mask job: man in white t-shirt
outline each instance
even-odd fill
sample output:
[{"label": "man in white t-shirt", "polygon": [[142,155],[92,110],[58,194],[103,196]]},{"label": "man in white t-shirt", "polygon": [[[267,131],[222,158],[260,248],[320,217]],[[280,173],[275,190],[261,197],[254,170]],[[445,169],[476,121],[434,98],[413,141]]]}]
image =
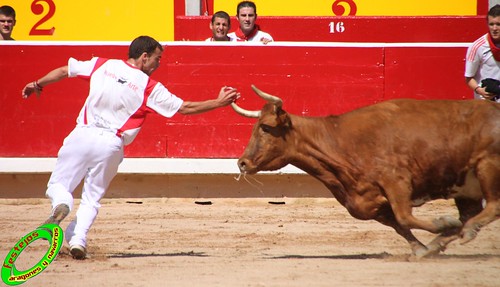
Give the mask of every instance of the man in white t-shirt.
[{"label": "man in white t-shirt", "polygon": [[15,24],[16,26],[16,14],[15,10],[11,6],[5,5],[0,7],[0,40],[15,40],[11,37]]},{"label": "man in white t-shirt", "polygon": [[228,34],[229,37],[238,39],[236,41],[246,41],[261,42],[265,44],[274,41],[271,35],[265,32],[261,31],[259,26],[255,23],[257,18],[257,11],[255,3],[248,1],[243,1],[238,4],[237,9],[237,14],[236,16],[239,22],[239,26],[236,31]]},{"label": "man in white t-shirt", "polygon": [[206,39],[205,41],[209,42],[214,41],[236,41],[236,39],[228,36],[229,31],[231,26],[230,20],[230,16],[224,11],[218,11],[212,15],[211,21],[209,27],[212,32],[212,37]]},{"label": "man in white t-shirt", "polygon": [[186,115],[201,113],[229,105],[240,95],[234,88],[222,87],[217,98],[204,101],[184,101],[173,94],[162,84],[150,78],[151,74],[159,67],[163,49],[159,42],[148,36],[140,36],[130,43],[128,60],[110,59],[95,57],[88,61],[79,61],[70,57],[67,65],[54,70],[37,80],[29,83],[23,88],[22,96],[27,99],[33,92],[40,94],[44,87],[68,77],[77,77],[89,81],[90,88],[88,96],[78,116],[76,126],[66,138],[58,153],[57,161],[48,183],[46,194],[52,205],[52,213],[45,223],[59,224],[69,213],[73,206],[73,192],[79,183],[84,180],[81,203],[76,214],[76,219],[70,223],[64,235],[70,246],[70,253],[76,259],[82,259],[86,257],[87,234],[97,215],[100,203],[123,158],[123,147],[133,141],[148,114],[156,113],[168,118],[177,113]]},{"label": "man in white t-shirt", "polygon": [[466,60],[465,75],[466,83],[470,89],[474,90],[474,97],[478,99],[488,99],[500,102],[500,95],[488,92],[488,88],[481,85],[481,82],[486,79],[500,80],[500,5],[494,5],[489,11],[487,17],[489,32],[478,39],[467,49]]}]

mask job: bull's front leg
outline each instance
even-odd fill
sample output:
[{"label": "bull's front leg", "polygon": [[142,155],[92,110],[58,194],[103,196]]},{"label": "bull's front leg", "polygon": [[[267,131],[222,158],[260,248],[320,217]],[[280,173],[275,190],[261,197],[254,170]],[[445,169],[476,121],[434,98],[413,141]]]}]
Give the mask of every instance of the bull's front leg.
[{"label": "bull's front leg", "polygon": [[379,215],[374,219],[383,224],[391,227],[401,236],[406,239],[409,244],[412,251],[412,255],[417,259],[421,258],[428,255],[428,251],[427,247],[418,240],[413,234],[410,229],[402,227],[397,221],[393,212],[390,206],[387,205],[379,209]]}]

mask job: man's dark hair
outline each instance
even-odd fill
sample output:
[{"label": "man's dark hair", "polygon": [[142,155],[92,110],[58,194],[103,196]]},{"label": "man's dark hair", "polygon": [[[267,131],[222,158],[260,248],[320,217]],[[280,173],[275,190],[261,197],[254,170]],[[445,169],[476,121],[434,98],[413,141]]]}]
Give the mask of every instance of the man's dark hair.
[{"label": "man's dark hair", "polygon": [[211,19],[211,23],[214,24],[215,18],[222,18],[227,20],[229,28],[230,28],[230,16],[224,11],[217,11],[217,12],[213,14]]},{"label": "man's dark hair", "polygon": [[249,7],[254,9],[254,13],[257,14],[257,9],[255,3],[251,1],[241,1],[237,6],[237,14],[235,15],[239,15],[239,13],[240,9],[245,7]]},{"label": "man's dark hair", "polygon": [[158,47],[163,52],[163,48],[161,44],[157,41],[151,37],[147,36],[140,36],[135,39],[132,42],[129,47],[129,51],[128,56],[130,58],[137,59],[145,52],[149,55],[151,55]]},{"label": "man's dark hair", "polygon": [[496,17],[500,16],[500,4],[498,4],[496,5],[491,8],[490,9],[487,16],[488,19],[488,16],[495,17]]},{"label": "man's dark hair", "polygon": [[5,5],[0,7],[0,14],[11,17],[15,20],[16,15],[15,11],[11,6]]}]

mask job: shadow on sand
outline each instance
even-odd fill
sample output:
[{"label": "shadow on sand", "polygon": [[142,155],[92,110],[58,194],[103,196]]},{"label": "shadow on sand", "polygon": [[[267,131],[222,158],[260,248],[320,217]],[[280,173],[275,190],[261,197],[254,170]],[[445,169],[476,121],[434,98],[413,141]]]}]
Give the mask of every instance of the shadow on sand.
[{"label": "shadow on sand", "polygon": [[[291,255],[275,256],[267,257],[267,259],[322,259],[345,260],[362,260],[371,259],[406,260],[411,260],[411,255],[407,254],[408,255],[400,254],[394,255],[384,252],[380,253],[370,254],[356,254],[334,255]],[[500,259],[500,255],[496,254],[440,254],[420,259],[421,260],[465,260],[472,260],[474,261],[479,260]]]},{"label": "shadow on sand", "polygon": [[110,254],[105,257],[109,258],[128,258],[149,257],[208,257],[210,256],[203,252],[198,252],[190,251],[190,252],[168,253],[152,253],[148,254],[134,253],[126,253]]}]

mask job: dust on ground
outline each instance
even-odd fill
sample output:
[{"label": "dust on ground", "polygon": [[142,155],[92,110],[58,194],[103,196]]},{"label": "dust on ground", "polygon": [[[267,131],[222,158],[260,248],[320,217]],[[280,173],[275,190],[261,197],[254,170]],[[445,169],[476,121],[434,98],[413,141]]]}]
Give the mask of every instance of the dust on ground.
[{"label": "dust on ground", "polygon": [[[59,255],[45,271],[27,281],[23,286],[187,286],[420,286],[500,286],[500,220],[483,228],[475,240],[465,245],[453,242],[442,255],[417,261],[411,261],[409,244],[390,228],[373,221],[357,221],[333,198],[123,198],[103,199],[100,213],[89,235],[88,249],[90,258],[83,261],[73,260],[68,254],[66,242]],[[50,212],[49,200],[40,198],[25,199],[0,199],[0,230],[0,254],[2,260],[20,238],[41,224]],[[457,215],[452,201],[439,200],[415,209],[415,215],[430,219],[446,214]],[[17,269],[29,268],[42,258],[47,249],[47,243],[37,240],[24,251],[16,262]],[[434,235],[417,230],[416,235],[426,244]],[[61,225],[64,230],[74,216],[76,208]],[[212,204],[195,204],[199,201]]]}]

